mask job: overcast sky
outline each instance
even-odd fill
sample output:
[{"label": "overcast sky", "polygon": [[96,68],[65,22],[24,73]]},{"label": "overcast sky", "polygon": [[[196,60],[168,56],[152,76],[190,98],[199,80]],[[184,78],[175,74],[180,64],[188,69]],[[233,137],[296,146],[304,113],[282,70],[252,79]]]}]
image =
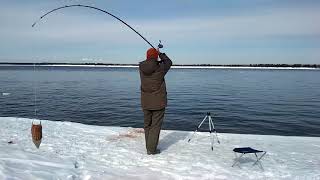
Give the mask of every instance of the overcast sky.
[{"label": "overcast sky", "polygon": [[81,62],[124,63],[137,63],[145,59],[145,52],[150,46],[131,30],[110,16],[96,10],[77,7],[56,11],[48,16],[33,28],[31,26],[41,15],[54,8],[65,5],[76,4],[91,5],[108,11],[121,18],[142,34],[147,39],[156,46],[160,38],[163,43],[165,52],[178,64],[196,64],[200,63],[221,64],[279,63],[315,63],[320,64],[320,0],[231,0],[226,1],[216,0],[165,0],[157,1],[137,0],[133,1],[117,0],[94,1],[82,0],[58,0],[54,1],[34,0],[23,1],[11,0],[0,0],[0,62]]}]

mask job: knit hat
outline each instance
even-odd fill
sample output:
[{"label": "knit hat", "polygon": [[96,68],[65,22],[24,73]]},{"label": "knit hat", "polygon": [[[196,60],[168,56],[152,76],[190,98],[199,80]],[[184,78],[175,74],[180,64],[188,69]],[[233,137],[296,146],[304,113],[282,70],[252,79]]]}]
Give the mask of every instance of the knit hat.
[{"label": "knit hat", "polygon": [[147,50],[146,56],[147,60],[152,59],[158,59],[158,52],[155,48],[151,48]]}]

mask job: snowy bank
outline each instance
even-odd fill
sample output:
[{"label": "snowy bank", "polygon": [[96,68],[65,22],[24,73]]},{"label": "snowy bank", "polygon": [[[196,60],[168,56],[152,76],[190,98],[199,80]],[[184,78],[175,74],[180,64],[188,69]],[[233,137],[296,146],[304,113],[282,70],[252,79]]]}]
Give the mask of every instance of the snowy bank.
[{"label": "snowy bank", "polygon": [[[32,143],[30,131],[32,119],[0,117],[0,179],[133,179],[291,179],[320,179],[320,137],[291,137],[277,136],[230,134],[218,133],[221,144],[214,143],[214,152],[210,148],[209,133],[201,132],[197,134],[190,143],[186,142],[193,132],[175,131],[165,130],[161,132],[160,143],[161,154],[146,156],[143,130],[139,129],[120,127],[111,127],[93,126],[67,122],[42,121],[43,129],[43,139],[39,150]],[[266,155],[261,161],[261,165],[251,166],[256,157],[249,155],[241,160],[241,166],[231,167],[234,160],[233,148],[250,146],[254,148],[267,151]]]}]

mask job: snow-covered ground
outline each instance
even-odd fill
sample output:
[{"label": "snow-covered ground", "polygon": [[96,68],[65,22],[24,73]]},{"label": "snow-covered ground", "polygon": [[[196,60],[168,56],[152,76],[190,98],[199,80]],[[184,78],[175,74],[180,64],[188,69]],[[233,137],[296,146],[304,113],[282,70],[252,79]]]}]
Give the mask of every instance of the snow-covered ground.
[{"label": "snow-covered ground", "polygon": [[[143,130],[134,128],[93,126],[67,122],[42,121],[43,129],[43,137],[40,149],[36,148],[32,142],[30,130],[32,119],[0,117],[0,179],[103,179],[236,179],[307,179],[320,180],[320,137],[293,137],[218,133],[221,144],[215,142],[213,152],[210,148],[209,133],[203,132],[197,133],[191,142],[187,142],[193,132],[162,130],[159,145],[162,152],[157,155],[146,155]],[[261,165],[251,166],[255,159],[254,155],[246,155],[241,161],[240,166],[231,167],[234,160],[233,148],[247,146],[268,152],[261,161]]]}]

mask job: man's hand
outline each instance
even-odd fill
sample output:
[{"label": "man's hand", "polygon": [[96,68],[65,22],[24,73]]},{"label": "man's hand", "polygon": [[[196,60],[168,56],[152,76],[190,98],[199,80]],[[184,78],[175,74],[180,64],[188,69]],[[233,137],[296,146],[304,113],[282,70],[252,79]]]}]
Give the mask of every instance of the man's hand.
[{"label": "man's hand", "polygon": [[166,57],[166,54],[164,53],[159,52],[159,58],[162,59]]}]

